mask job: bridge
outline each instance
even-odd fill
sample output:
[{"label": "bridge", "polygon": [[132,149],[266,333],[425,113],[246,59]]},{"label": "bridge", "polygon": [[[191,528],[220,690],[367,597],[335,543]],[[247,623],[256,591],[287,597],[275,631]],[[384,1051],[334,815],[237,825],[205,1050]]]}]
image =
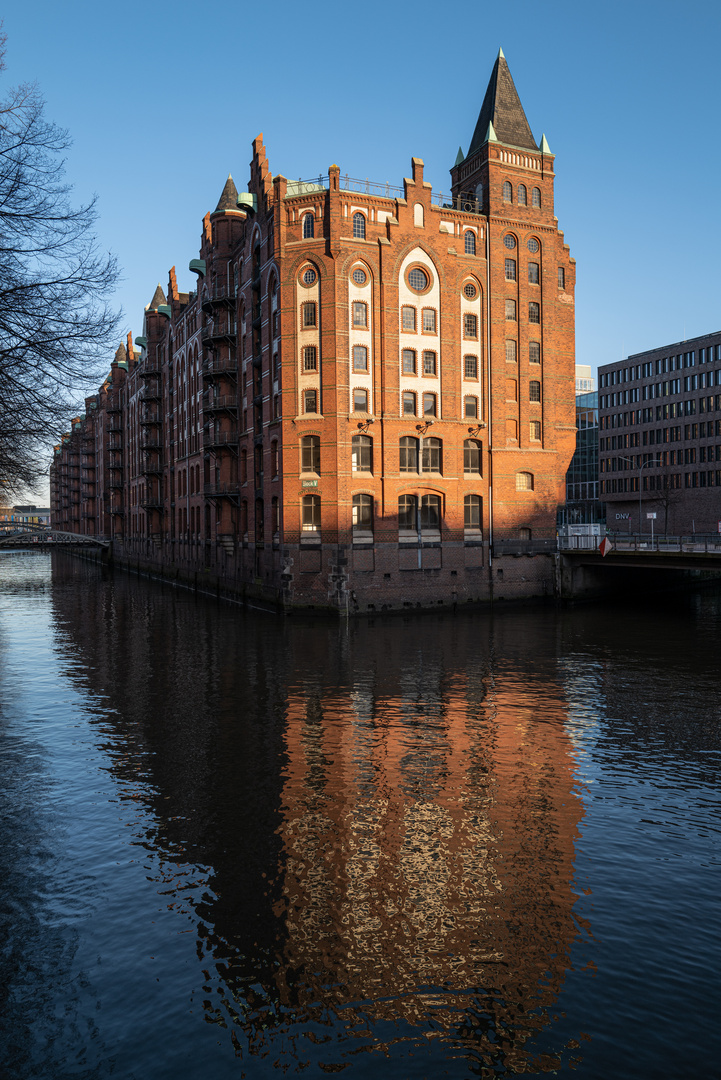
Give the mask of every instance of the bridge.
[{"label": "bridge", "polygon": [[93,546],[108,549],[111,541],[103,538],[53,529],[41,524],[10,521],[0,521],[0,547],[7,547],[32,543],[71,544],[77,546]]}]

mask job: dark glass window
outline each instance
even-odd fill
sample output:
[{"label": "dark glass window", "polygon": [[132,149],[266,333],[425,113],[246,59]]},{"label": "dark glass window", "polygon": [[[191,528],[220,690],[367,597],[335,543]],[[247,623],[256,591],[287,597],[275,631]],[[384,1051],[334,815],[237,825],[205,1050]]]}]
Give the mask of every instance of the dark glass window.
[{"label": "dark glass window", "polygon": [[413,437],[402,437],[399,442],[399,472],[418,472],[418,440]]}]

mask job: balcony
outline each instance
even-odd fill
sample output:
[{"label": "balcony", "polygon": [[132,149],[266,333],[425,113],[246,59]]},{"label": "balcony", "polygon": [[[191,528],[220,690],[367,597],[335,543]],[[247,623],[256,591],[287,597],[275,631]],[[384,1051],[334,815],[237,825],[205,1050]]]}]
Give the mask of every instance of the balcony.
[{"label": "balcony", "polygon": [[162,425],[162,415],[160,411],[146,408],[139,417],[139,422],[141,426],[154,425]]},{"label": "balcony", "polygon": [[158,475],[162,475],[163,471],[163,466],[161,462],[157,461],[146,461],[141,464],[140,469],[140,474],[153,476]]},{"label": "balcony", "polygon": [[158,381],[154,381],[140,391],[139,397],[142,402],[161,400],[162,396],[161,387]]},{"label": "balcony", "polygon": [[237,410],[237,392],[215,396],[208,393],[203,394],[203,409],[204,413],[219,412],[231,412]]},{"label": "balcony", "polygon": [[203,311],[210,314],[215,308],[222,307],[233,309],[236,303],[236,298],[230,285],[222,284],[215,287],[210,294],[203,300],[202,307]]},{"label": "balcony", "polygon": [[236,337],[236,326],[235,319],[229,315],[218,318],[210,319],[202,329],[201,336],[204,345],[211,346],[216,342],[225,341],[235,345]]},{"label": "balcony", "polygon": [[237,359],[233,356],[227,356],[205,361],[203,369],[203,373],[206,378],[211,379],[215,377],[226,376],[234,376],[237,374],[238,364]]},{"label": "balcony", "polygon": [[217,432],[211,427],[204,427],[203,432],[203,445],[206,447],[237,447],[239,439],[238,431],[227,431]]},{"label": "balcony", "polygon": [[212,498],[223,498],[221,497],[233,498],[239,496],[240,486],[238,481],[233,482],[219,483],[205,483],[203,491],[205,496]]},{"label": "balcony", "polygon": [[141,438],[140,445],[141,450],[157,450],[162,449],[163,443],[160,435],[146,431]]}]

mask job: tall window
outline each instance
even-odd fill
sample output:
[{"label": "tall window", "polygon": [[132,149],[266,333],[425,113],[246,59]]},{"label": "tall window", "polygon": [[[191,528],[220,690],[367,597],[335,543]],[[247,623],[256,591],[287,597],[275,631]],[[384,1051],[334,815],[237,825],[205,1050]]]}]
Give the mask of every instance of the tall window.
[{"label": "tall window", "polygon": [[533,380],[529,384],[529,400],[532,402],[541,402],[541,382]]},{"label": "tall window", "polygon": [[304,533],[315,532],[320,531],[321,515],[321,503],[320,496],[313,494],[302,496],[301,503],[301,528]]},{"label": "tall window", "polygon": [[416,415],[416,393],[409,391],[405,391],[402,395],[402,407],[404,415]]},{"label": "tall window", "polygon": [[533,490],[534,486],[534,478],[532,473],[528,472],[516,472],[516,491],[526,491]]},{"label": "tall window", "polygon": [[529,302],[529,322],[535,324],[540,324],[540,305],[536,302]]},{"label": "tall window", "polygon": [[[412,375],[416,374],[416,354],[414,350],[408,349],[404,349],[402,352],[402,373]],[[415,413],[415,408],[413,410]]]},{"label": "tall window", "polygon": [[423,413],[425,417],[435,417],[437,414],[437,399],[435,393],[423,393]]},{"label": "tall window", "polygon": [[467,531],[481,531],[481,497],[472,493],[464,497],[464,529]]},{"label": "tall window", "polygon": [[421,467],[421,471],[425,473],[429,472],[442,473],[442,441],[437,438],[425,438],[422,442]]},{"label": "tall window", "polygon": [[317,370],[317,350],[316,346],[308,346],[303,348],[303,370],[307,372]]},{"label": "tall window", "polygon": [[540,342],[531,341],[529,344],[529,362],[532,363],[540,364],[541,360]]},{"label": "tall window", "polygon": [[304,413],[317,413],[318,409],[317,404],[317,391],[314,389],[304,390]]},{"label": "tall window", "polygon": [[474,396],[466,396],[464,399],[464,407],[465,417],[469,419],[478,419],[478,398]]},{"label": "tall window", "polygon": [[467,230],[464,235],[464,240],[465,254],[476,255],[476,237],[474,232],[470,230]]},{"label": "tall window", "polygon": [[503,182],[502,196],[503,194],[503,201],[510,203],[512,202],[512,184],[508,181]]},{"label": "tall window", "polygon": [[423,351],[423,374],[427,376],[437,374],[437,360],[436,353],[431,351]]},{"label": "tall window", "polygon": [[517,344],[515,340],[509,340],[511,339],[505,341],[506,353],[506,361],[515,363],[517,360]]},{"label": "tall window", "polygon": [[474,314],[466,313],[464,316],[464,337],[469,338],[477,338],[478,334],[478,325],[477,316]]},{"label": "tall window", "polygon": [[530,284],[539,284],[540,280],[540,267],[538,263],[530,262],[528,265],[528,279]]},{"label": "tall window", "polygon": [[357,345],[353,347],[353,370],[364,372],[368,370],[368,351],[366,347],[361,345]]},{"label": "tall window", "polygon": [[368,390],[361,388],[356,388],[353,392],[353,412],[368,412]]},{"label": "tall window", "polygon": [[352,311],[353,327],[366,328],[368,324],[367,305],[365,302],[359,301],[353,301]]},{"label": "tall window", "polygon": [[301,471],[320,475],[320,437],[316,436],[306,436],[300,439],[301,453]]},{"label": "tall window", "polygon": [[516,281],[516,260],[507,258],[505,260],[505,280],[510,281]]},{"label": "tall window", "polygon": [[302,327],[314,327],[317,325],[316,312],[316,304],[313,302],[305,302],[302,306]]},{"label": "tall window", "polygon": [[261,499],[257,499],[255,505],[255,538],[257,542],[263,542],[264,538],[264,501]]},{"label": "tall window", "polygon": [[366,220],[364,215],[357,211],[353,216],[353,238],[366,239]]},{"label": "tall window", "polygon": [[512,299],[505,299],[505,319],[508,321],[516,321],[516,301]]},{"label": "tall window", "polygon": [[402,437],[399,442],[399,471],[418,473],[418,440],[413,437]]},{"label": "tall window", "polygon": [[274,538],[280,531],[280,501],[278,497],[274,496],[271,503],[271,523],[272,531]]},{"label": "tall window", "polygon": [[373,464],[373,442],[372,438],[366,435],[356,435],[352,437],[352,472],[362,472],[371,473]]},{"label": "tall window", "polygon": [[422,530],[439,530],[441,521],[441,498],[437,495],[424,495],[421,499],[421,507],[420,518]]},{"label": "tall window", "polygon": [[423,332],[431,332],[435,333],[436,329],[436,313],[434,309],[428,308],[424,308],[422,312],[422,328]]},{"label": "tall window", "polygon": [[401,319],[402,331],[415,331],[416,327],[416,308],[409,306],[403,306],[402,309]]},{"label": "tall window", "polygon": [[313,214],[309,213],[303,216],[303,230],[302,234],[304,239],[314,237],[314,218]]},{"label": "tall window", "polygon": [[464,358],[464,377],[467,379],[478,379],[478,358],[471,355],[466,355]]},{"label": "tall window", "polygon": [[279,464],[278,441],[274,439],[271,443],[271,477],[275,478],[278,476]]},{"label": "tall window", "polygon": [[464,474],[470,474],[481,475],[481,446],[480,442],[474,439],[468,439],[464,441]]},{"label": "tall window", "polygon": [[518,205],[525,206],[527,205],[527,190],[525,185],[522,184],[518,186],[517,195],[517,199]]},{"label": "tall window", "polygon": [[541,422],[534,420],[530,422],[530,439],[533,441],[541,441]]},{"label": "tall window", "polygon": [[398,501],[398,509],[399,531],[407,532],[411,531],[415,532],[417,528],[417,500],[416,496],[410,495],[401,495]]},{"label": "tall window", "polygon": [[565,271],[564,267],[558,266],[558,288],[565,291]]},{"label": "tall window", "polygon": [[539,188],[535,187],[532,190],[532,206],[535,208],[541,208],[541,193]]},{"label": "tall window", "polygon": [[370,532],[373,528],[373,499],[371,495],[367,494],[353,494],[352,511],[352,526],[354,532]]}]

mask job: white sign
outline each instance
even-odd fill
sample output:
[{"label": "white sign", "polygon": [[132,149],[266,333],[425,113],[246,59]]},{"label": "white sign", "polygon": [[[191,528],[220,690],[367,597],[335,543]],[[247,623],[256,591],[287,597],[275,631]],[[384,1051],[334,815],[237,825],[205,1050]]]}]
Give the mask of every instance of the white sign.
[{"label": "white sign", "polygon": [[657,516],[655,512],[647,512],[646,517],[651,520],[655,520]]}]

